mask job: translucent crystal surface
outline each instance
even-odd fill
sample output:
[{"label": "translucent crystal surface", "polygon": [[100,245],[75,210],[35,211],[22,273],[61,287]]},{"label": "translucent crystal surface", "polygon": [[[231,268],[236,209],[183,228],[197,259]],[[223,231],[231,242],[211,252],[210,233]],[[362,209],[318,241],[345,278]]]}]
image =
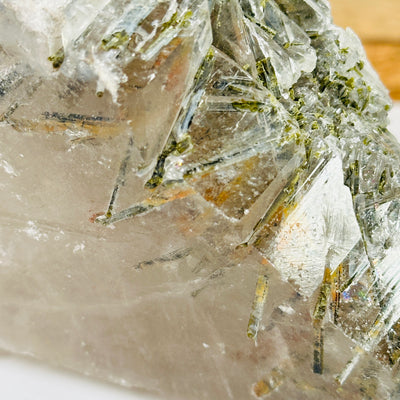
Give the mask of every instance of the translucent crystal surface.
[{"label": "translucent crystal surface", "polygon": [[0,347],[8,351],[28,355],[77,371],[173,399],[399,399],[400,274],[400,146],[386,128],[390,98],[366,58],[360,42],[353,32],[333,26],[327,0],[171,0],[69,0],[25,2],[0,0]]}]

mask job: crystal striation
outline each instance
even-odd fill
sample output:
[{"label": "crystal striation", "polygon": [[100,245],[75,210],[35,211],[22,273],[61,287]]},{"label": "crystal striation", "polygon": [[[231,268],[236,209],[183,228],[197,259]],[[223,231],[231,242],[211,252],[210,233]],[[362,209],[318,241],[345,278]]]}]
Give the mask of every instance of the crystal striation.
[{"label": "crystal striation", "polygon": [[1,177],[0,244],[0,347],[8,351],[29,355],[74,370],[173,399],[399,399],[400,318],[400,146],[386,128],[391,99],[366,58],[361,42],[350,29],[344,30],[333,25],[328,0],[68,0],[24,2],[0,0],[0,171]]}]

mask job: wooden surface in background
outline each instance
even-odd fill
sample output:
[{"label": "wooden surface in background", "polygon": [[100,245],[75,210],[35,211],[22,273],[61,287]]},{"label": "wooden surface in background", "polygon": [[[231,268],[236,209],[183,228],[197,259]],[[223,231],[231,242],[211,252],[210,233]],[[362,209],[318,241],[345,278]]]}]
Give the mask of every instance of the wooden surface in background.
[{"label": "wooden surface in background", "polygon": [[400,100],[400,0],[330,0],[335,24],[344,27],[349,27],[353,29],[361,39],[366,50],[369,59],[383,81],[390,91],[391,97],[396,100]]}]

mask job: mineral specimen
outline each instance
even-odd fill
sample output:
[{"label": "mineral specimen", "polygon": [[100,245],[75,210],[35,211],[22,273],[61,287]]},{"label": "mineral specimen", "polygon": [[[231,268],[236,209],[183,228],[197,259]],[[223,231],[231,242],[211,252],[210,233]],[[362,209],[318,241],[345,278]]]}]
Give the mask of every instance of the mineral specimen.
[{"label": "mineral specimen", "polygon": [[170,399],[245,399],[255,397],[277,399],[399,399],[400,317],[400,147],[385,127],[391,102],[353,32],[333,26],[327,0],[48,0],[26,1],[0,0],[0,170],[1,174],[0,249],[0,348],[23,354],[128,386],[140,387]]}]

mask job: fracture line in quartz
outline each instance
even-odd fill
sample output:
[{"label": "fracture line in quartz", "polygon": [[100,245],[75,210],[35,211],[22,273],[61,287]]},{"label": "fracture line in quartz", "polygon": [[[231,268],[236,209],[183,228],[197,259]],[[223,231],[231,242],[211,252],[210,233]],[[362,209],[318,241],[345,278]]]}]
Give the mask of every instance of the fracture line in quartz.
[{"label": "fracture line in quartz", "polygon": [[95,116],[78,114],[74,113],[70,113],[66,114],[67,113],[53,112],[47,112],[47,111],[43,113],[43,115],[46,119],[52,119],[56,120],[60,122],[92,122],[90,123],[98,122],[98,123],[106,121],[110,121],[110,118],[105,117],[101,116]]},{"label": "fracture line in quartz", "polygon": [[185,175],[190,175],[203,172],[217,165],[221,167],[231,165],[249,158],[264,151],[265,151],[265,143],[261,143],[263,144],[249,146],[249,147],[239,151],[234,151],[230,153],[224,154],[209,160],[199,163],[192,165],[188,165],[185,169],[183,173]]},{"label": "fracture line in quartz", "polygon": [[152,265],[156,263],[163,263],[173,261],[187,257],[191,252],[193,250],[190,248],[182,248],[184,249],[179,249],[156,258],[149,260],[143,261],[137,264],[135,268],[136,269],[140,270],[147,266],[148,266]]},{"label": "fracture line in quartz", "polygon": [[303,158],[301,154],[295,154],[283,168],[278,173],[272,182],[260,197],[256,201],[250,209],[250,213],[242,218],[241,222],[243,226],[254,226],[249,236],[248,231],[242,232],[242,237],[246,235],[242,241],[244,243],[249,243],[255,228],[265,215],[265,204],[273,204],[277,199],[281,191],[287,186],[293,171],[300,167]]},{"label": "fracture line in quartz", "polygon": [[308,189],[308,187],[313,181],[323,170],[330,160],[332,158],[328,156],[326,158],[322,158],[314,169],[308,174],[294,194],[290,195],[288,199],[287,191],[290,191],[290,187],[295,185],[300,179],[300,175],[304,174],[306,171],[300,167],[292,172],[288,180],[286,186],[278,195],[268,208],[264,215],[257,223],[252,230],[251,234],[246,242],[257,246],[262,237],[255,237],[263,227],[269,224],[272,219],[279,211],[283,206],[290,206],[293,201],[300,192]]},{"label": "fracture line in quartz", "polygon": [[21,85],[23,81],[23,77],[21,73],[19,73],[17,68],[15,68],[15,69],[8,73],[4,78],[5,79],[0,80],[0,97],[4,97],[9,92],[16,89],[19,85]]},{"label": "fracture line in quartz", "polygon": [[226,267],[218,268],[218,269],[214,271],[203,280],[202,281],[202,285],[197,289],[196,289],[191,293],[192,297],[195,297],[201,293],[209,284],[209,282],[213,280],[221,277],[224,276],[226,269],[230,267]]},{"label": "fracture line in quartz", "polygon": [[126,154],[120,165],[119,173],[112,193],[111,198],[106,214],[107,218],[111,218],[115,202],[116,201],[118,192],[120,187],[124,185],[127,168],[129,162],[132,155],[133,148],[134,144],[132,134],[129,139]]},{"label": "fracture line in quartz", "polygon": [[150,197],[138,204],[136,204],[111,216],[101,216],[96,219],[96,221],[101,223],[107,225],[139,215],[151,210],[151,209],[159,207],[171,201],[187,197],[195,193],[195,191],[191,188],[184,188],[183,189],[171,190],[173,191],[162,193],[161,197],[154,196]]},{"label": "fracture line in quartz", "polygon": [[[263,227],[268,225],[276,214],[280,211],[282,207],[290,207],[295,199],[302,191],[306,191],[314,180],[324,169],[330,160],[332,155],[330,154],[326,157],[321,159],[315,168],[308,174],[307,174],[305,179],[301,183],[301,175],[304,175],[307,171],[300,167],[292,171],[288,179],[285,187],[278,195],[268,208],[263,217],[257,222],[245,244],[249,243],[257,246],[262,237],[263,236],[255,237]],[[300,185],[293,194],[288,196],[287,192],[290,192],[290,188],[295,186],[299,180],[300,181]]]},{"label": "fracture line in quartz", "polygon": [[353,358],[348,362],[343,370],[336,378],[337,382],[341,385],[343,385],[359,361],[361,357],[364,353],[364,350],[358,346],[357,346],[355,350],[355,354]]},{"label": "fracture line in quartz", "polygon": [[314,343],[314,358],[313,369],[314,373],[323,374],[323,321],[325,317],[330,296],[331,287],[332,283],[332,276],[330,268],[326,267],[324,272],[324,276],[323,281],[320,287],[320,291],[313,315]]},{"label": "fracture line in quartz", "polygon": [[322,325],[322,321],[317,320],[313,322],[314,338],[314,343],[313,366],[313,372],[317,374],[323,374],[323,368],[324,346],[324,330]]},{"label": "fracture line in quartz", "polygon": [[[106,216],[101,216],[96,219],[96,221],[106,225],[112,224],[144,213],[151,210],[155,206],[151,205],[139,204],[128,208],[118,213],[111,215],[107,212]],[[118,186],[114,190],[113,194],[118,190]]]},{"label": "fracture line in quartz", "polygon": [[0,122],[8,121],[13,125],[15,124],[7,119],[18,109],[20,105],[25,103],[36,91],[41,85],[43,82],[43,78],[39,78],[34,81],[28,87],[25,92],[25,96],[23,96],[20,100],[15,102],[8,107],[7,111],[0,115]]}]

